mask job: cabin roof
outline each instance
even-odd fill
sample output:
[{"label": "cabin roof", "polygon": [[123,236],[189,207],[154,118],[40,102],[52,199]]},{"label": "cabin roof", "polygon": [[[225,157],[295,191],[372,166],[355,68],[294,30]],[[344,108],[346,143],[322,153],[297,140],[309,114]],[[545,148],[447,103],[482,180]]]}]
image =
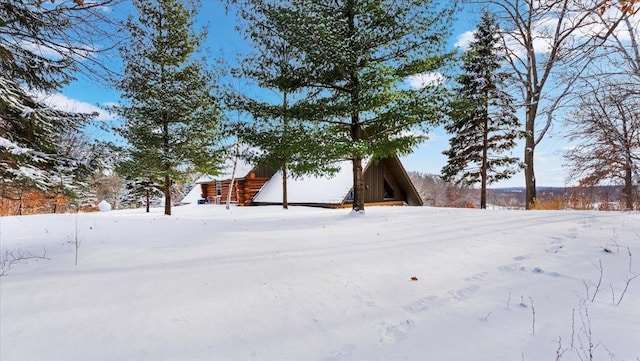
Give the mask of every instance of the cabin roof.
[{"label": "cabin roof", "polygon": [[[287,198],[289,203],[322,204],[341,204],[352,188],[353,184],[353,178],[350,160],[336,163],[339,169],[337,173],[331,176],[307,176],[296,178],[287,178]],[[282,203],[282,172],[278,170],[256,195],[253,200],[254,203]]]},{"label": "cabin roof", "polygon": [[[205,175],[201,176],[198,180],[196,180],[195,184],[202,184],[231,179],[234,174],[234,160],[230,159],[225,161],[225,164],[218,175]],[[250,164],[245,160],[239,157],[236,164],[235,173],[234,179],[241,179],[247,177],[255,167],[253,164]]]},{"label": "cabin roof", "polygon": [[[342,161],[337,163],[339,171],[331,176],[309,176],[287,179],[287,201],[291,204],[313,204],[336,205],[343,204],[348,197],[353,187],[352,161]],[[423,206],[423,201],[397,156],[390,156],[380,161],[387,165],[406,194],[406,201],[411,205]],[[253,199],[254,204],[282,204],[282,172],[278,170],[263,186]],[[373,163],[365,160],[364,174]]]}]

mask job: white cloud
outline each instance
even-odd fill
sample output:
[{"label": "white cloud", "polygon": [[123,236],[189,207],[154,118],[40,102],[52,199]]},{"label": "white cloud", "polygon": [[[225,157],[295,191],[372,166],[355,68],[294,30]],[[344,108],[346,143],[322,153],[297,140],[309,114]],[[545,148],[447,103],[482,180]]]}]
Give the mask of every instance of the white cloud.
[{"label": "white cloud", "polygon": [[438,85],[444,82],[446,79],[444,75],[440,73],[434,72],[425,73],[414,75],[408,76],[405,81],[413,89],[421,89],[427,86],[431,86]]},{"label": "white cloud", "polygon": [[424,132],[420,135],[427,137],[420,143],[418,147],[421,148],[429,148],[431,144],[441,142],[443,141],[443,138],[438,134],[432,131],[428,132]]},{"label": "white cloud", "polygon": [[[612,7],[606,11],[602,18],[610,25],[606,26],[599,22],[583,30],[581,36],[590,36],[593,34],[604,34],[608,32],[612,23],[616,21],[622,16],[619,9],[616,7]],[[626,24],[619,24],[613,33],[620,41],[627,42],[631,40],[631,35],[628,30]],[[628,17],[637,38],[636,40],[639,40],[638,27],[640,23],[640,12],[636,12]]]},{"label": "white cloud", "polygon": [[[557,22],[557,19],[550,18],[546,18],[538,21],[533,24],[534,30],[534,50],[538,53],[545,54],[550,52],[550,35],[544,35],[552,32]],[[526,53],[521,44],[519,33],[515,32],[504,31],[504,34],[507,48],[511,50],[512,53],[519,57],[525,56]],[[465,52],[474,40],[476,30],[471,30],[462,33],[457,36],[454,46]]]},{"label": "white cloud", "polygon": [[468,48],[470,44],[474,39],[474,37],[475,31],[466,31],[458,36],[456,41],[454,45],[455,45],[455,47],[459,48],[464,51],[464,50],[469,49]]},{"label": "white cloud", "polygon": [[[571,39],[575,41],[585,41],[590,39],[596,34],[602,36],[608,31],[608,27],[603,24],[603,20],[610,23],[617,20],[621,16],[620,10],[615,7],[612,7],[602,15],[602,20],[594,15],[585,21],[584,25],[573,32]],[[547,54],[550,52],[553,39],[553,35],[558,25],[558,19],[553,17],[545,17],[533,23],[533,44],[535,52],[539,54]],[[506,45],[517,57],[523,57],[527,55],[517,32],[506,33]],[[614,33],[618,38],[622,42],[630,41],[631,37],[625,26],[622,25],[617,27]],[[565,31],[577,21],[577,15],[567,16],[562,25]],[[640,12],[629,16],[632,27],[637,30],[640,23]],[[456,44],[461,43],[463,35],[460,35]]]},{"label": "white cloud", "polygon": [[[504,34],[506,48],[509,49],[512,54],[519,58],[524,58],[526,55],[526,49],[523,47],[521,37],[515,32],[510,33],[508,32]],[[533,44],[534,51],[538,54],[549,54],[551,50],[551,38],[548,36],[534,30],[533,37],[534,35]]]},{"label": "white cloud", "polygon": [[59,93],[53,94],[35,93],[31,92],[32,95],[39,101],[53,108],[64,111],[82,113],[99,113],[95,120],[106,121],[118,119],[116,115],[112,114],[101,108],[95,105],[66,97],[65,95]]},{"label": "white cloud", "polygon": [[36,43],[24,40],[21,40],[17,43],[24,49],[32,52],[48,59],[55,60],[59,60],[64,56],[70,57],[80,61],[94,57],[96,52],[98,49],[92,46],[85,44],[71,44],[72,51],[67,46],[63,46],[54,42],[46,42]]},{"label": "white cloud", "polygon": [[[550,52],[550,34],[554,29],[558,19],[546,18],[538,21],[533,24],[534,32],[534,50],[538,53],[546,54]],[[517,32],[505,32],[506,38],[506,46],[519,56],[523,56],[527,53],[523,49]],[[475,30],[471,31],[467,31],[458,35],[454,45],[463,51],[467,50],[472,42],[474,41]]]}]

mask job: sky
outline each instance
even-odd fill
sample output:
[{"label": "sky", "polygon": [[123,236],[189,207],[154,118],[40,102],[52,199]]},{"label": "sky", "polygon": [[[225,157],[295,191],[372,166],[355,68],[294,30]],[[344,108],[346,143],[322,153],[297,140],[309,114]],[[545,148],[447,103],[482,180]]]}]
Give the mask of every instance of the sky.
[{"label": "sky", "polygon": [[[227,12],[222,4],[216,0],[203,0],[197,22],[199,26],[205,26],[208,30],[208,36],[202,50],[208,59],[222,58],[229,63],[233,64],[238,55],[247,51],[248,47],[242,37],[235,29],[236,22],[235,15]],[[116,117],[102,109],[119,101],[119,94],[115,89],[109,88],[94,81],[79,77],[79,79],[68,85],[58,94],[54,94],[46,98],[48,102],[64,109],[82,112],[96,111],[100,114],[97,120],[107,122],[117,121]],[[567,186],[566,173],[563,167],[563,156],[567,141],[560,136],[561,127],[556,125],[537,148],[535,161],[537,186]],[[449,137],[441,126],[431,130],[428,140],[414,149],[412,154],[401,157],[406,170],[438,175],[446,163],[446,157],[441,153],[449,148],[448,141]],[[449,41],[451,48],[467,44],[471,38],[471,32],[475,29],[479,13],[467,9],[459,14]],[[491,185],[491,187],[524,187],[524,173],[520,172],[510,179]],[[112,136],[109,132],[91,128],[89,136],[97,138],[108,138]],[[512,155],[522,158],[524,146],[520,143],[513,151]],[[131,10],[130,4],[125,4],[118,15]],[[107,62],[117,67],[118,59],[107,59]],[[416,83],[422,79],[411,79]]]},{"label": "sky", "polygon": [[417,360],[456,361],[620,360],[635,361],[640,357],[640,263],[640,214],[636,212],[486,210],[421,207],[369,207],[364,215],[346,209],[324,209],[309,207],[232,207],[192,204],[173,208],[172,217],[162,216],[163,208],[121,210],[106,212],[1,217],[3,256],[29,254],[46,258],[12,263],[0,279],[0,360],[5,361],[42,360],[60,361],[113,360],[163,361],[236,360],[382,361]]}]

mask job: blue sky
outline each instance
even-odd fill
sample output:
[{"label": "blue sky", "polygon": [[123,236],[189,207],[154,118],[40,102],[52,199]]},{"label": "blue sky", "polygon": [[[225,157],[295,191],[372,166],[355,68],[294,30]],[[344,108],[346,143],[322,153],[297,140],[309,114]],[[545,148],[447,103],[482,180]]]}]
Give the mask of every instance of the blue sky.
[{"label": "blue sky", "polygon": [[[203,0],[197,23],[208,28],[208,38],[202,49],[209,60],[221,57],[232,64],[239,54],[247,50],[247,45],[241,36],[235,30],[235,15],[226,13],[223,5],[218,0]],[[86,79],[81,78],[63,89],[61,93],[52,96],[49,101],[59,106],[77,111],[98,111],[100,106],[104,106],[118,102],[119,93],[115,90]],[[566,186],[566,173],[562,166],[562,154],[567,142],[559,135],[561,127],[558,124],[536,149],[536,176],[538,186]],[[446,157],[441,153],[448,148],[448,134],[441,127],[431,130],[430,139],[415,149],[414,153],[401,158],[407,171],[417,171],[425,173],[439,174],[446,161]],[[479,14],[468,9],[459,14],[450,40],[451,48],[458,42],[463,42],[470,37],[469,32],[475,29]],[[509,180],[494,184],[492,187],[520,187],[524,185],[524,174],[520,173]],[[111,136],[106,131],[92,130],[90,136],[102,138]],[[116,121],[114,117],[101,110],[100,120],[105,122]],[[130,3],[118,10],[118,17],[131,9]],[[519,145],[512,154],[522,158],[523,146]],[[118,60],[113,58],[110,63],[117,67]]]}]

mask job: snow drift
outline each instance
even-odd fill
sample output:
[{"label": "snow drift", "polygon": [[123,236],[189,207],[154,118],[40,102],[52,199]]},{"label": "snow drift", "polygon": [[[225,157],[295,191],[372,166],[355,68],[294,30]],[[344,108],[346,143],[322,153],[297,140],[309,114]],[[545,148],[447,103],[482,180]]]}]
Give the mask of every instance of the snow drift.
[{"label": "snow drift", "polygon": [[[444,209],[423,207],[369,208],[364,216],[353,216],[350,211],[293,207],[286,212],[278,207],[231,208],[209,205],[175,207],[173,216],[134,210],[72,215],[48,215],[0,218],[3,255],[14,249],[48,257],[15,263],[1,279],[0,360],[310,360],[587,360],[592,352],[594,360],[637,360],[640,355],[640,279],[632,279],[640,273],[640,215],[634,213]],[[75,237],[80,241],[78,266],[74,266]]]}]

